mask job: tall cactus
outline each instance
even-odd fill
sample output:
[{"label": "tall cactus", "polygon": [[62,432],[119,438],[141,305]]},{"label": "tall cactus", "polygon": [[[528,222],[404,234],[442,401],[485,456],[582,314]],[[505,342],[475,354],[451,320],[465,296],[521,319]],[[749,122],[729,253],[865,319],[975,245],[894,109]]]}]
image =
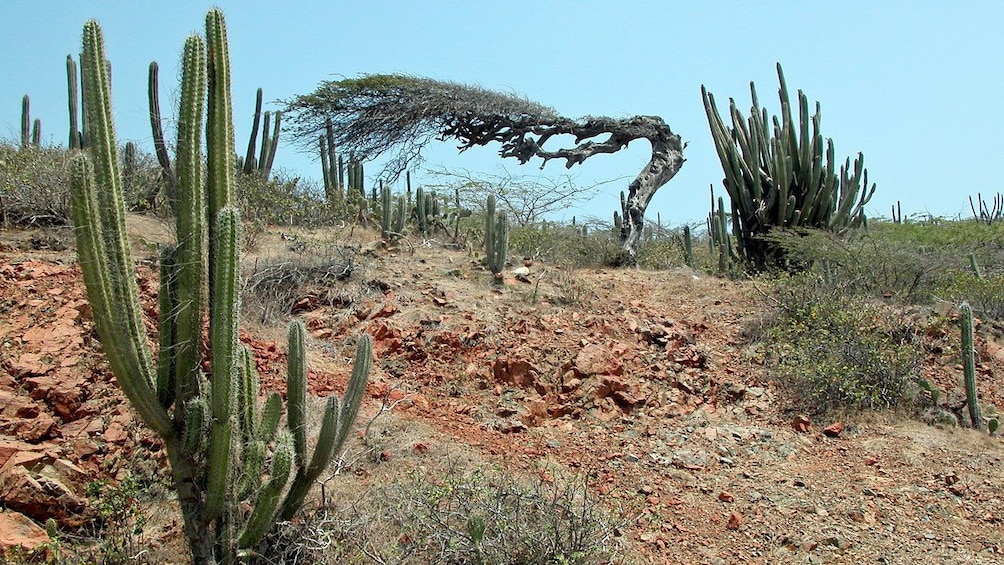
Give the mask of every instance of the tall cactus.
[{"label": "tall cactus", "polygon": [[766,109],[760,107],[755,88],[751,82],[752,107],[749,118],[744,118],[737,108],[734,100],[730,100],[731,127],[726,126],[718,112],[713,95],[702,86],[701,92],[714,143],[725,174],[723,182],[731,200],[732,214],[739,253],[759,270],[784,260],[781,251],[761,237],[774,228],[809,227],[838,231],[862,225],[865,221],[864,208],[874,192],[876,186],[869,187],[863,156],[859,153],[852,166],[849,158],[839,167],[836,161],[832,140],[823,138],[820,133],[820,105],[816,103],[815,112],[810,117],[807,99],[802,92],[798,91],[799,123],[794,123],[793,112],[782,70],[778,63],[779,93],[782,115],[769,121]]},{"label": "tall cactus", "polygon": [[69,149],[79,149],[82,147],[83,135],[78,124],[79,114],[79,108],[78,67],[72,55],[67,55],[66,63],[67,75],[68,99],[69,128],[68,145]]},{"label": "tall cactus", "polygon": [[[175,171],[177,175],[177,245],[164,246],[161,253],[159,304],[159,351],[155,358],[147,341],[125,227],[121,175],[116,157],[108,75],[100,26],[94,20],[85,24],[81,68],[88,138],[87,150],[73,157],[72,206],[80,262],[97,329],[113,374],[142,420],[165,441],[194,564],[236,563],[255,549],[278,518],[287,519],[301,506],[310,488],[345,442],[364,393],[372,356],[371,340],[365,334],[359,341],[352,375],[344,399],[328,398],[319,437],[312,451],[308,448],[305,429],[306,403],[305,328],[295,321],[289,332],[288,418],[286,427],[280,431],[282,400],[275,392],[259,405],[260,389],[251,353],[238,341],[240,218],[231,201],[234,166],[226,29],[222,13],[214,9],[207,14],[206,41],[194,35],[185,42]],[[209,171],[203,184],[201,154],[204,101],[209,101],[205,132]],[[201,345],[209,341],[210,372],[204,375]],[[202,322],[208,306],[210,324],[207,341]],[[207,255],[205,242],[211,227],[213,235]],[[214,272],[208,286],[206,268]]]},{"label": "tall cactus", "polygon": [[502,211],[496,212],[496,197],[492,193],[487,199],[486,227],[485,232],[485,245],[487,265],[493,276],[493,281],[501,285],[504,281],[503,272],[508,252],[508,225],[506,213]]},{"label": "tall cactus", "polygon": [[149,111],[155,154],[161,167],[161,177],[167,185],[168,197],[172,205],[176,204],[177,193],[176,180],[163,131],[159,94],[159,64],[155,61],[150,63],[148,71],[148,99]]},{"label": "tall cactus", "polygon": [[964,382],[968,409],[972,428],[979,429],[983,428],[983,418],[979,404],[976,386],[973,315],[971,306],[967,302],[963,302],[959,307],[960,316],[962,357],[964,372]]}]

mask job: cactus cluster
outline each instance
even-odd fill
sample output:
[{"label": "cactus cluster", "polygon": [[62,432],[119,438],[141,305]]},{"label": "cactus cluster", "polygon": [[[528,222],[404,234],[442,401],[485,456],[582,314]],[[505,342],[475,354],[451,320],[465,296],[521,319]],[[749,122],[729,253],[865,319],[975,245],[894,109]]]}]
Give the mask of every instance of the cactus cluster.
[{"label": "cactus cluster", "polygon": [[[270,112],[262,112],[263,98],[263,90],[258,88],[256,94],[256,101],[254,118],[248,144],[246,155],[238,161],[238,167],[246,174],[252,174],[266,180],[269,178],[276,154],[281,128],[282,111]],[[255,156],[259,126],[262,130],[262,138],[258,157]],[[270,122],[274,116],[274,123],[270,132]]]},{"label": "cactus cluster", "polygon": [[[344,398],[328,397],[316,447],[308,449],[306,431],[305,328],[295,321],[289,331],[286,426],[282,426],[282,400],[276,392],[259,403],[260,388],[251,352],[238,341],[240,217],[232,202],[234,149],[226,27],[221,11],[213,9],[206,17],[206,39],[194,34],[184,46],[177,151],[173,164],[176,181],[176,243],[160,249],[159,348],[155,357],[147,341],[124,221],[124,204],[111,109],[110,82],[100,26],[93,20],[84,25],[82,71],[87,148],[73,157],[72,206],[80,262],[98,333],[110,366],[125,395],[147,425],[164,440],[194,564],[237,563],[254,550],[277,519],[289,519],[303,503],[305,495],[346,439],[364,393],[373,350],[368,335],[360,338],[350,381]],[[206,175],[201,154],[204,104],[206,117]],[[203,344],[208,343],[210,371],[204,373]],[[203,321],[208,309],[209,333],[204,336]]]},{"label": "cactus cluster", "polygon": [[773,229],[807,227],[838,231],[863,225],[865,221],[864,207],[875,191],[874,184],[869,187],[863,156],[859,153],[852,166],[849,158],[838,167],[832,140],[823,138],[820,132],[820,105],[816,103],[815,112],[810,116],[806,95],[798,91],[799,120],[796,124],[781,66],[777,64],[781,116],[768,120],[767,110],[760,107],[755,88],[751,82],[752,107],[748,118],[743,117],[734,100],[730,100],[731,127],[726,126],[718,112],[713,95],[702,86],[701,92],[714,143],[725,174],[723,182],[731,200],[733,229],[739,254],[759,270],[783,262],[783,255],[778,248],[761,238]]},{"label": "cactus cluster", "polygon": [[41,119],[35,119],[33,123],[30,117],[30,98],[26,93],[22,99],[21,126],[21,149],[36,148],[41,148]]},{"label": "cactus cluster", "polygon": [[[713,187],[711,193],[711,211],[707,219],[707,227],[709,235],[709,244],[712,257],[717,257],[718,274],[724,274],[731,269],[736,257],[728,227],[728,218],[725,210],[724,199],[719,197],[716,204]],[[733,215],[733,229],[735,229],[735,219]]]},{"label": "cactus cluster", "polygon": [[342,156],[337,154],[334,138],[334,131],[330,120],[327,120],[325,126],[325,135],[321,135],[318,140],[323,177],[323,181],[326,199],[329,205],[340,205],[344,202],[345,194],[344,176],[345,172],[345,164]]},{"label": "cactus cluster", "polygon": [[487,265],[493,276],[493,281],[500,285],[504,280],[503,272],[507,258],[508,250],[508,224],[507,217],[504,211],[496,211],[496,199],[495,195],[489,195],[487,199],[485,234],[485,248]]}]

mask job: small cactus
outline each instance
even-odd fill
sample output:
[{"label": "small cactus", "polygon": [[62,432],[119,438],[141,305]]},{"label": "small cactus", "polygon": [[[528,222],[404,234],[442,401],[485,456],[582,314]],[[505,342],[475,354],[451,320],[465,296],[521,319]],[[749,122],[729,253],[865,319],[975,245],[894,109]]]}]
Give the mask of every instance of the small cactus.
[{"label": "small cactus", "polygon": [[501,285],[504,281],[503,271],[505,267],[508,249],[508,225],[506,213],[501,211],[496,212],[496,199],[495,195],[489,195],[487,201],[486,227],[485,234],[485,245],[487,265],[493,276],[493,281]]},{"label": "small cactus", "polygon": [[960,316],[962,357],[964,372],[964,379],[967,404],[972,427],[979,430],[983,427],[983,420],[979,404],[976,385],[974,336],[973,317],[972,309],[968,302],[963,302],[959,307]]}]

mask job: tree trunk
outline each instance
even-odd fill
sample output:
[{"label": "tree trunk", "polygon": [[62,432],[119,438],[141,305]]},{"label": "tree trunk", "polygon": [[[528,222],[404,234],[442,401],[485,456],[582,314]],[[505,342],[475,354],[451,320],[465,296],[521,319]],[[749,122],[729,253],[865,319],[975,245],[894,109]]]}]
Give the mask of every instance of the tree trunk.
[{"label": "tree trunk", "polygon": [[179,441],[172,438],[164,441],[168,453],[179,503],[183,517],[184,531],[191,552],[193,565],[216,565],[216,558],[214,550],[214,536],[209,525],[204,518],[205,510],[194,473],[195,468],[190,461],[182,461],[181,456],[182,447]]},{"label": "tree trunk", "polygon": [[643,233],[645,211],[656,191],[670,181],[680,169],[685,161],[679,136],[670,133],[670,140],[652,140],[652,157],[648,164],[629,185],[627,197],[622,206],[623,224],[620,235],[620,249],[613,262],[614,266],[637,266],[637,249]]}]

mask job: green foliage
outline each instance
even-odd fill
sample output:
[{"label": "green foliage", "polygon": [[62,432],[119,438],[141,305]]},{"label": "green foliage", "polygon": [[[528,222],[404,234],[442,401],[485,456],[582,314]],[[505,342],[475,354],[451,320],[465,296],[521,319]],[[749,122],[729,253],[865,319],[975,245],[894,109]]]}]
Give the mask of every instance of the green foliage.
[{"label": "green foliage", "polygon": [[956,304],[966,301],[971,305],[973,311],[985,320],[1004,321],[1004,274],[999,274],[989,277],[980,277],[968,271],[957,270],[946,274],[945,279],[935,292],[935,296]]},{"label": "green foliage", "polygon": [[841,232],[865,224],[864,207],[874,192],[875,186],[868,187],[867,173],[860,152],[852,167],[848,157],[839,170],[832,141],[820,135],[820,105],[816,102],[815,113],[810,116],[807,99],[802,92],[798,92],[799,124],[794,123],[793,112],[782,70],[777,64],[781,116],[768,120],[767,110],[759,105],[755,87],[751,82],[752,106],[748,120],[741,114],[734,101],[730,101],[731,127],[726,126],[718,112],[713,96],[702,86],[702,96],[712,135],[725,175],[724,184],[731,200],[736,245],[739,253],[759,270],[784,262],[784,255],[760,237],[775,228],[811,227]]},{"label": "green foliage", "polygon": [[96,514],[92,533],[103,540],[101,550],[103,563],[126,563],[140,553],[145,541],[143,536],[149,517],[141,505],[145,490],[139,482],[130,475],[114,486],[106,479],[91,482],[86,485],[84,494],[88,497],[90,506]]},{"label": "green foliage", "polygon": [[767,353],[778,379],[786,390],[792,408],[813,414],[821,414],[840,409],[883,409],[899,405],[905,398],[909,385],[915,381],[920,355],[909,331],[894,325],[895,317],[866,301],[830,287],[811,274],[779,278],[772,295],[777,308],[766,333]]}]

